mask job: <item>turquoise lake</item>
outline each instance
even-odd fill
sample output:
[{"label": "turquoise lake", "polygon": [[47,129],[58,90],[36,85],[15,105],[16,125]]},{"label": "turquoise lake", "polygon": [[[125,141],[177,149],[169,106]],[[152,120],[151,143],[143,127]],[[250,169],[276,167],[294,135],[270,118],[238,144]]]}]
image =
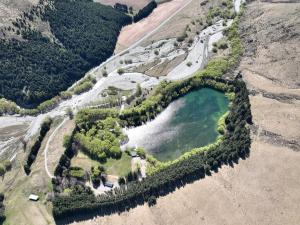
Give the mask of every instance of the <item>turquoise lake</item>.
[{"label": "turquoise lake", "polygon": [[132,147],[143,147],[156,158],[161,161],[166,161],[175,159],[184,153],[194,148],[204,146],[215,141],[218,135],[216,128],[218,119],[228,110],[229,101],[225,94],[209,88],[203,88],[192,92],[174,101],[162,112],[153,120],[141,126],[125,130],[125,133],[129,136],[129,141],[125,146]]}]

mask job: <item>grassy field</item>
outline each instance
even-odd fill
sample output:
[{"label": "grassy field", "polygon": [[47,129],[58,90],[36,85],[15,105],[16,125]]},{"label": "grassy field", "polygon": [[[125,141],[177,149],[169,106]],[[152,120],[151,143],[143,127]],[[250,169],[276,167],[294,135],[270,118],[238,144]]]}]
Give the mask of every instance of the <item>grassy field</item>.
[{"label": "grassy field", "polygon": [[90,158],[81,152],[79,152],[77,156],[72,159],[72,166],[77,166],[82,168],[87,171],[91,171],[90,170],[92,166],[102,165],[104,166],[108,175],[120,176],[124,176],[128,174],[131,170],[131,158],[128,154],[124,153],[123,153],[121,158],[117,160],[109,158],[106,163],[100,163]]},{"label": "grassy field", "polygon": [[[13,166],[13,169],[7,173],[5,175],[0,183],[0,191],[5,194],[5,211],[6,219],[4,223],[6,225],[11,225],[16,224],[20,225],[35,224],[43,225],[54,224],[54,221],[51,215],[51,205],[47,198],[47,193],[52,191],[51,179],[46,174],[44,168],[44,156],[43,151],[46,142],[53,131],[58,121],[55,121],[53,126],[46,136],[35,161],[32,166],[32,171],[28,177],[24,172],[23,163],[29,151],[24,152],[20,152],[17,156]],[[28,196],[33,193],[37,195],[41,198],[36,202],[32,202],[28,200]],[[27,145],[30,146],[31,142]]]},{"label": "grassy field", "polygon": [[108,174],[111,175],[120,176],[124,176],[128,174],[131,170],[131,158],[128,154],[124,153],[123,152],[121,159],[118,160],[109,158],[106,163],[102,165],[106,168]]}]

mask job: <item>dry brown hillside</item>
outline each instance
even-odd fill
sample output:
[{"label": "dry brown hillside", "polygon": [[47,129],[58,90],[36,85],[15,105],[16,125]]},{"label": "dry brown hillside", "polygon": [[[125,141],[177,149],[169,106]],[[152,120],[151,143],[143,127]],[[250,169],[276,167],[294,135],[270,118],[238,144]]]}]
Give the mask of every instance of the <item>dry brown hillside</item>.
[{"label": "dry brown hillside", "polygon": [[[11,26],[12,28],[12,23],[15,19],[20,17],[20,15],[24,12],[28,12],[32,6],[37,5],[39,1],[40,0],[21,0],[23,1],[17,0],[0,0],[0,30],[4,29],[4,27],[8,27]],[[1,31],[0,33],[0,37],[3,37],[3,33]]]},{"label": "dry brown hillside", "polygon": [[152,0],[95,0],[93,1],[98,2],[102,4],[114,6],[117,3],[125,4],[129,7],[133,7],[134,10],[138,10],[141,9],[148,4]]},{"label": "dry brown hillside", "polygon": [[55,40],[54,36],[51,32],[50,26],[48,22],[42,21],[39,14],[35,13],[33,17],[33,20],[29,20],[28,18],[24,16],[24,13],[30,13],[34,7],[38,6],[42,9],[44,5],[48,5],[49,0],[44,0],[42,4],[39,0],[0,0],[0,38],[10,39],[8,38],[22,39],[21,35],[17,34],[18,29],[12,23],[19,19],[26,21],[27,26],[31,26],[31,28],[35,29],[41,32],[43,36],[48,37],[53,40]]}]

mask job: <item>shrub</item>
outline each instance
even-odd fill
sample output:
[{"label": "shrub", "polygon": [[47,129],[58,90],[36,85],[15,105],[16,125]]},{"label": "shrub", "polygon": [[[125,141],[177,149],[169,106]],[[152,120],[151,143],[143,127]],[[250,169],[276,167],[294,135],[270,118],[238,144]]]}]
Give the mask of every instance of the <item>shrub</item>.
[{"label": "shrub", "polygon": [[12,167],[12,163],[8,160],[5,160],[3,163],[3,165],[5,169],[5,171],[10,171]]},{"label": "shrub", "polygon": [[188,63],[186,64],[188,67],[192,66],[192,62],[188,61],[190,62],[186,62]]},{"label": "shrub", "polygon": [[6,172],[5,168],[3,164],[0,164],[0,176],[3,176]]},{"label": "shrub", "polygon": [[137,154],[143,159],[147,158],[146,157],[146,152],[144,148],[138,147],[136,150]]},{"label": "shrub", "polygon": [[222,41],[218,44],[218,48],[221,49],[227,49],[228,48],[228,44],[224,41]]},{"label": "shrub", "polygon": [[125,73],[125,71],[121,68],[120,67],[117,71],[118,74],[121,75]]},{"label": "shrub", "polygon": [[118,180],[119,185],[125,185],[126,181],[125,182],[125,178],[121,177],[119,177]]},{"label": "shrub", "polygon": [[69,106],[66,110],[66,113],[71,120],[72,120],[74,116],[73,111]]},{"label": "shrub", "polygon": [[92,89],[93,85],[94,84],[90,81],[84,81],[84,82],[78,85],[73,89],[74,93],[78,95],[87,91],[91,89]]},{"label": "shrub", "polygon": [[72,93],[68,91],[63,91],[65,92],[60,92],[60,97],[64,100],[72,98]]},{"label": "shrub", "polygon": [[20,112],[20,110],[17,105],[13,102],[5,99],[4,98],[0,98],[0,116],[4,115],[2,114],[7,114],[11,115],[12,114],[16,114]]},{"label": "shrub", "polygon": [[82,168],[78,167],[71,167],[69,173],[70,176],[78,179],[83,180],[85,179],[85,172]]},{"label": "shrub", "polygon": [[105,77],[109,76],[108,75],[107,71],[105,70],[102,71],[102,76]]},{"label": "shrub", "polygon": [[63,147],[67,148],[71,147],[72,142],[71,141],[71,136],[69,135],[65,135],[63,139]]},{"label": "shrub", "polygon": [[156,204],[156,197],[153,195],[152,195],[148,198],[148,202],[147,200],[149,206],[151,207],[152,206]]},{"label": "shrub", "polygon": [[133,63],[132,59],[127,59],[126,61],[125,59],[125,64],[132,64]]}]

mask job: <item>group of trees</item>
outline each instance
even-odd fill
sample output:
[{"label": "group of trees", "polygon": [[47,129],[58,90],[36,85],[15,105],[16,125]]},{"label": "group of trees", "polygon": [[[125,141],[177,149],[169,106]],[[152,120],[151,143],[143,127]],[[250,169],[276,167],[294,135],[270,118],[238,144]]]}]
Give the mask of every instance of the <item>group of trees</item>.
[{"label": "group of trees", "polygon": [[120,143],[126,138],[123,134],[119,125],[120,121],[118,119],[110,117],[105,118],[107,119],[97,121],[94,125],[86,130],[82,129],[76,133],[73,140],[75,144],[77,149],[79,149],[88,155],[93,159],[97,160],[101,162],[105,162],[107,158],[111,157],[112,158],[119,159],[122,154],[120,147]]},{"label": "group of trees", "polygon": [[7,100],[3,98],[0,98],[0,116],[4,115],[5,114],[15,114],[19,112],[20,111],[18,107],[14,102]]},{"label": "group of trees", "polygon": [[90,75],[87,76],[87,77],[76,83],[77,84],[68,91],[70,94],[68,95],[66,96],[67,91],[60,94],[61,97],[64,97],[61,95],[65,95],[67,98],[68,98],[67,96],[72,96],[72,94],[74,94],[78,95],[91,89],[94,85],[97,82],[95,78]]},{"label": "group of trees", "polygon": [[[76,131],[78,130],[76,129],[74,129],[70,136],[65,136],[64,140],[64,144],[65,150],[61,157],[57,166],[55,169],[54,174],[56,177],[60,177],[62,176],[64,171],[68,171],[71,165],[71,160],[74,156],[76,152],[72,142]],[[55,189],[57,188],[57,184],[55,180],[53,180],[54,187],[54,191],[58,191]],[[66,174],[68,174],[67,172]]]},{"label": "group of trees", "polygon": [[52,34],[55,36],[55,42],[50,41],[47,37],[42,36],[40,32],[35,30],[29,29],[20,23],[17,23],[24,41],[14,40],[0,40],[0,96],[15,101],[18,105],[29,108],[35,107],[40,103],[57,95],[83,76],[87,70],[105,60],[112,55],[121,27],[131,22],[131,17],[119,12],[111,7],[102,5],[89,0],[54,0],[53,5],[46,7],[42,16],[43,20],[49,22]]},{"label": "group of trees", "polygon": [[[109,194],[96,197],[86,188],[80,187],[81,192],[75,191],[68,196],[57,194],[53,202],[53,213],[55,218],[59,218],[77,214],[77,215],[94,212],[100,214],[108,214],[125,210],[147,201],[152,204],[157,197],[168,193],[178,187],[203,177],[212,170],[216,170],[225,163],[230,163],[235,162],[240,158],[248,157],[250,146],[250,133],[246,124],[251,122],[252,118],[251,116],[248,92],[244,83],[238,79],[233,81],[226,81],[220,78],[214,78],[215,82],[220,83],[219,87],[226,87],[230,90],[234,91],[235,95],[230,112],[225,121],[226,129],[223,140],[221,144],[215,145],[207,151],[201,151],[177,161],[167,167],[163,167],[140,182],[136,181],[129,182],[124,186],[115,189]],[[183,86],[179,83],[170,86],[165,83],[165,87],[160,87],[166,90],[182,90]],[[206,78],[206,82],[210,87],[212,78]]]},{"label": "group of trees", "polygon": [[71,167],[68,172],[68,175],[77,179],[80,180],[84,181],[87,178],[86,173],[82,168],[78,167]]},{"label": "group of trees", "polygon": [[114,6],[115,9],[119,11],[127,14],[129,11],[128,10],[128,6],[126,4],[116,3]]},{"label": "group of trees", "polygon": [[2,224],[5,220],[6,219],[5,212],[5,207],[3,203],[4,199],[4,194],[2,193],[0,193],[0,224]]},{"label": "group of trees", "polygon": [[131,18],[123,13],[120,13],[111,7],[95,3],[91,0],[79,0],[75,1],[69,0],[58,0],[54,1],[54,11],[50,8],[45,12],[44,19],[50,22],[51,30],[55,36],[65,47],[75,54],[80,56],[91,65],[93,66],[107,59],[113,53],[119,32],[121,27],[131,22]]},{"label": "group of trees", "polygon": [[216,22],[216,21],[220,19],[224,19],[226,21],[229,19],[234,19],[236,15],[233,3],[231,0],[226,0],[224,1],[223,1],[221,6],[219,8],[218,6],[210,8],[206,19],[206,26],[209,26]]},{"label": "group of trees", "polygon": [[47,100],[66,88],[82,76],[84,71],[88,69],[88,65],[79,57],[67,51],[62,48],[51,43],[48,39],[44,38],[36,31],[30,31],[31,35],[27,36],[25,41],[21,42],[16,40],[5,41],[0,39],[0,95],[6,98],[14,101],[19,105],[25,107],[34,107],[41,102]]},{"label": "group of trees", "polygon": [[38,137],[31,148],[26,161],[24,165],[24,170],[27,175],[31,172],[31,166],[35,160],[39,151],[43,140],[47,133],[50,129],[52,123],[52,119],[50,118],[46,118],[43,122],[41,126],[40,132]]},{"label": "group of trees", "polygon": [[92,166],[91,169],[91,179],[94,186],[97,187],[100,185],[101,180],[104,181],[105,181],[104,179],[105,177],[103,175],[105,171],[105,168],[103,166],[99,165],[97,166]]},{"label": "group of trees", "polygon": [[0,176],[4,176],[6,172],[10,171],[12,167],[12,164],[10,160],[5,160],[4,162],[0,163]]},{"label": "group of trees", "polygon": [[143,19],[152,13],[152,12],[157,6],[157,5],[156,1],[152,1],[142,9],[133,17],[133,21],[136,22],[137,22]]}]

